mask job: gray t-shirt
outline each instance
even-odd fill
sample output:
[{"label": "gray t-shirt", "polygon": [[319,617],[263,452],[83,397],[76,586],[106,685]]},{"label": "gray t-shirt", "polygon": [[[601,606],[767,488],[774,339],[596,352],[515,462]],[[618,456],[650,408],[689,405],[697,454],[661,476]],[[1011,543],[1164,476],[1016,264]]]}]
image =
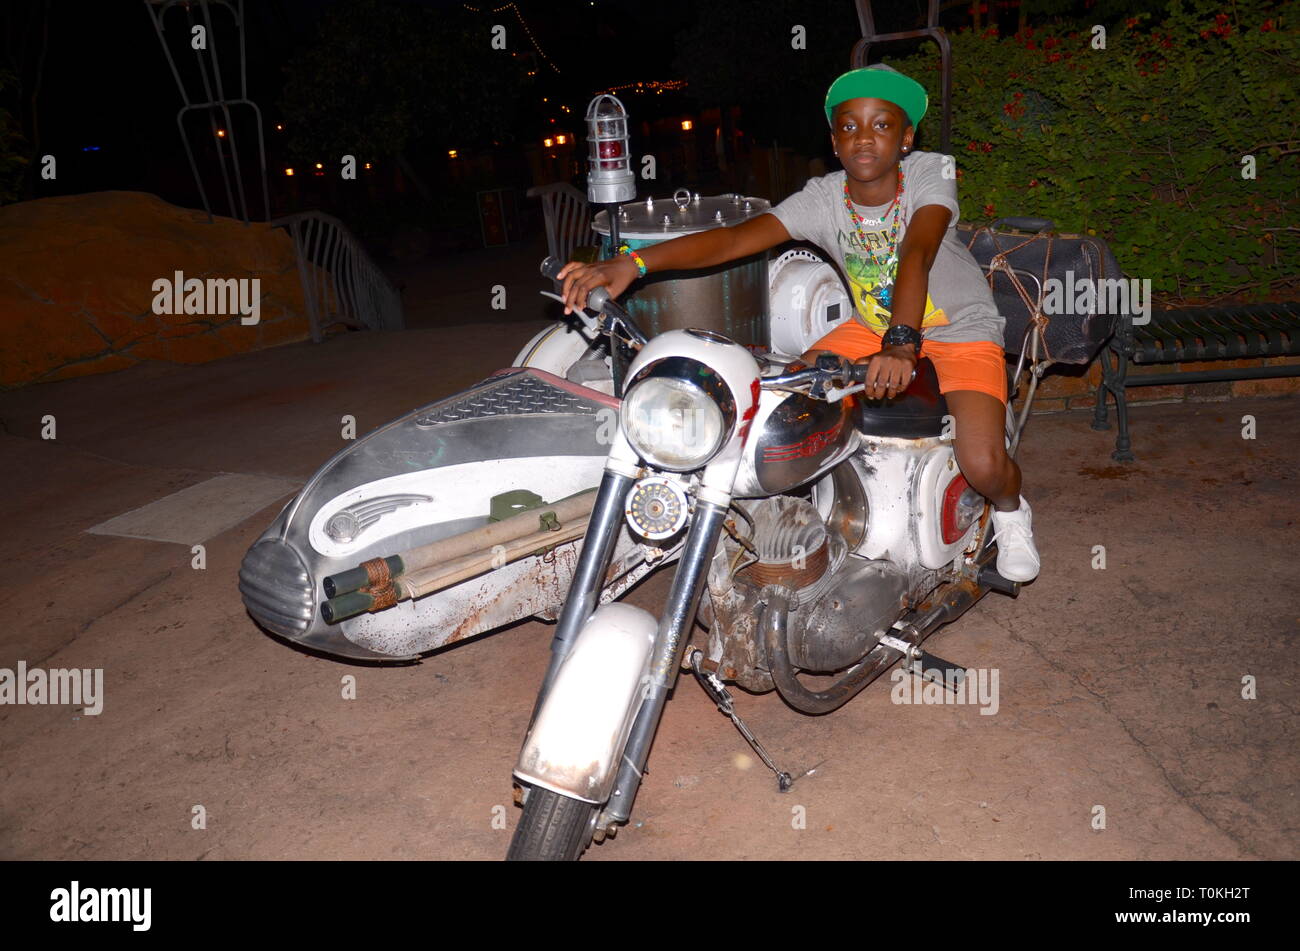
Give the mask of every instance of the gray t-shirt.
[{"label": "gray t-shirt", "polygon": [[[926,339],[952,342],[991,341],[1003,346],[1004,318],[998,313],[984,272],[955,233],[959,211],[955,179],[942,176],[945,155],[931,152],[913,152],[900,162],[905,179],[898,239],[900,249],[907,222],[918,207],[933,204],[949,208],[952,217],[928,276],[928,297],[921,329]],[[865,253],[842,198],[846,173],[842,170],[810,179],[803,188],[771,209],[794,239],[809,241],[819,246],[838,265],[849,282],[858,320],[874,332],[882,335],[890,320],[889,310],[879,303],[881,268]],[[877,257],[883,258],[893,213],[878,226],[863,224],[862,230]],[[858,215],[865,219],[880,219],[890,205],[866,206],[854,204]]]}]

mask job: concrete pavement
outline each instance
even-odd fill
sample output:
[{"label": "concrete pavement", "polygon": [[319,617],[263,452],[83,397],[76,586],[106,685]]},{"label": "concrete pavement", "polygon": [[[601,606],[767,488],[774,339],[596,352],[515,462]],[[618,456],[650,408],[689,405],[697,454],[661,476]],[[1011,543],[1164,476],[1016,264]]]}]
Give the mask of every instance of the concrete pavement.
[{"label": "concrete pavement", "polygon": [[[0,394],[4,492],[11,505],[0,542],[7,583],[0,592],[0,667],[104,668],[104,712],[92,717],[62,706],[0,706],[0,858],[500,858],[517,818],[509,777],[548,652],[551,625],[528,621],[407,665],[356,666],[302,653],[260,631],[244,612],[235,584],[240,558],[284,501],[269,504],[206,542],[206,568],[196,571],[187,545],[88,533],[91,527],[226,472],[301,482],[340,445],[340,416],[355,415],[360,433],[505,366],[546,315],[520,307],[492,323],[454,324],[434,313],[403,334],[351,333],[191,367],[157,364]],[[1086,412],[1034,416],[1021,453],[1045,570],[1015,601],[992,595],[929,642],[936,654],[1000,672],[1000,709],[896,703],[884,678],[833,715],[810,720],[770,695],[737,694],[740,711],[785,769],[824,764],[785,796],[690,679],[681,680],[663,721],[632,825],[590,858],[1300,858],[1296,725],[1300,401],[1284,398],[1134,408],[1137,464],[1121,467],[1108,459],[1113,434],[1090,431]],[[471,295],[509,256],[480,262],[456,293]],[[633,592],[632,601],[653,609],[668,580],[660,574]],[[356,677],[357,699],[342,699],[343,676]],[[54,417],[57,439],[41,439],[43,417]],[[1256,439],[1241,438],[1245,414],[1255,417]],[[1243,699],[1243,678],[1253,678],[1255,699]]]}]

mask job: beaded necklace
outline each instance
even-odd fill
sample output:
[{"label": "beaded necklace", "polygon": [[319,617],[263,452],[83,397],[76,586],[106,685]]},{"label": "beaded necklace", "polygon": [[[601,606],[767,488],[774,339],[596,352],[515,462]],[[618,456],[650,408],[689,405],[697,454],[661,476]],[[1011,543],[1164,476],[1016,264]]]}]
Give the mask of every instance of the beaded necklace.
[{"label": "beaded necklace", "polygon": [[[866,251],[871,261],[883,270],[882,277],[879,283],[879,294],[873,290],[873,295],[886,310],[891,306],[892,288],[897,268],[897,241],[901,211],[901,201],[904,191],[904,171],[899,165],[897,190],[893,201],[880,219],[864,219],[856,212],[850,195],[847,174],[843,186],[844,203],[854,226],[861,245]],[[877,257],[872,247],[867,241],[862,228],[864,221],[871,225],[881,225],[892,209],[893,215],[887,246],[883,258]],[[887,283],[883,278],[888,277]]]}]

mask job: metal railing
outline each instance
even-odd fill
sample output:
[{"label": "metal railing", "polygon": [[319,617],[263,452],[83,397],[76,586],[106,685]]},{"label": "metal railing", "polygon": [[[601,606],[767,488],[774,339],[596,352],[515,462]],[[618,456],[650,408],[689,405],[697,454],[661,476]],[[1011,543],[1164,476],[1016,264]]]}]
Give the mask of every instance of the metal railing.
[{"label": "metal railing", "polygon": [[271,226],[285,228],[293,238],[303,292],[314,342],[322,342],[325,329],[335,324],[375,330],[401,330],[405,326],[400,294],[342,222],[329,215],[313,211],[292,214],[270,221]]},{"label": "metal railing", "polygon": [[575,248],[581,245],[596,243],[596,236],[591,227],[591,216],[586,197],[574,187],[566,183],[559,182],[529,188],[526,194],[530,197],[540,197],[542,201],[549,255],[562,262],[570,261]]}]

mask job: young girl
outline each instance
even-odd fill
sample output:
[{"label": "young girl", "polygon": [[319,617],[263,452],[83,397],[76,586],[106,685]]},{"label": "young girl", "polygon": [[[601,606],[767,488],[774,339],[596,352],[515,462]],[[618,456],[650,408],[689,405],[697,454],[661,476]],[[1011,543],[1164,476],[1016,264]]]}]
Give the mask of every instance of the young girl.
[{"label": "young girl", "polygon": [[801,359],[808,363],[825,350],[868,365],[865,396],[889,399],[905,391],[921,351],[932,361],[955,423],[955,453],[968,483],[992,502],[999,574],[1022,583],[1036,578],[1041,563],[1032,538],[1030,507],[1020,495],[1021,472],[1004,447],[1007,386],[1002,325],[983,271],[954,233],[959,212],[953,164],[940,154],[912,151],[915,129],[929,105],[922,85],[881,63],[843,74],[830,87],[824,104],[833,148],[845,170],[816,178],[765,214],[730,228],[716,228],[666,241],[625,256],[589,266],[570,261],[560,273],[566,312],[585,304],[588,292],[603,285],[616,298],[638,277],[651,271],[705,268],[754,254],[793,239],[812,241],[841,263],[856,305],[855,314],[816,343]]}]

